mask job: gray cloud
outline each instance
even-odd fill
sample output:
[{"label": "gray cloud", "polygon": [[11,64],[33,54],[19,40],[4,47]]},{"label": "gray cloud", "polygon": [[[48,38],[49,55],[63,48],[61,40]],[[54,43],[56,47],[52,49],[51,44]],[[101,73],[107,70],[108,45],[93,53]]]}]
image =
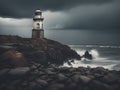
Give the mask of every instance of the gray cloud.
[{"label": "gray cloud", "polygon": [[[13,18],[32,18],[33,16],[34,10],[37,8],[39,8],[44,11],[44,18],[45,16],[44,26],[48,28],[63,29],[93,29],[98,30],[96,29],[103,30],[113,30],[117,29],[119,32],[120,26],[120,1],[118,0],[0,0],[0,17]],[[6,27],[6,23],[2,24],[1,25],[1,21],[0,20],[1,27]],[[28,23],[27,21],[26,23]],[[14,27],[13,28],[14,30]]]},{"label": "gray cloud", "polygon": [[[58,29],[56,28],[61,29],[87,29],[91,30],[89,29],[100,30],[115,30],[119,31],[120,27],[120,1],[116,1],[118,0],[115,1],[110,3],[106,3],[98,5],[94,4],[93,6],[93,4],[85,5],[81,5],[71,8],[70,10],[58,12],[60,13],[59,15],[55,14],[55,16],[51,15],[51,19],[47,21],[48,23],[52,24],[51,27],[53,26],[52,30],[53,29]],[[56,16],[58,17],[60,18],[56,18]]]},{"label": "gray cloud", "polygon": [[33,17],[31,16],[33,11],[37,8],[40,8],[45,11],[45,10],[56,11],[62,11],[68,9],[70,9],[76,6],[88,4],[97,4],[95,5],[103,4],[108,2],[112,2],[116,0],[0,0],[0,16],[3,17],[9,17],[20,18]]},{"label": "gray cloud", "polygon": [[76,29],[74,28],[79,29],[99,29],[103,30],[104,28],[104,30],[108,29],[111,30],[109,29],[113,30],[118,29],[119,31],[120,27],[120,2],[116,2],[112,3],[109,3],[101,5],[87,5],[81,6],[74,8],[70,11],[67,13],[70,14],[66,16],[70,16],[68,18],[68,22],[65,23],[64,25],[65,25],[64,27],[69,29],[71,28]]}]

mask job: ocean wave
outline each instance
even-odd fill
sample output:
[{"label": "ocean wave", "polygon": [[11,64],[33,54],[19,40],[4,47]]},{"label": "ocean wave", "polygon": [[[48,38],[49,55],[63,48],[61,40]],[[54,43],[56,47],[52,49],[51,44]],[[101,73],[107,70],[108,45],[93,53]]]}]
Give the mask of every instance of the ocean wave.
[{"label": "ocean wave", "polygon": [[[92,68],[97,67],[103,67],[110,70],[120,70],[120,61],[118,60],[111,60],[110,57],[101,57],[101,55],[100,55],[98,50],[96,49],[100,48],[118,48],[119,47],[120,48],[119,46],[101,46],[103,45],[99,46],[101,45],[97,46],[95,45],[91,46],[93,45],[89,45],[86,47],[99,47],[97,48],[91,48],[88,50],[89,52],[93,57],[93,59],[91,60],[87,60],[84,58],[81,59],[83,60],[74,60],[73,62],[69,61],[71,63],[70,66],[68,62],[65,62],[63,65],[63,67],[76,67],[74,68],[81,67],[88,67],[88,66]],[[85,47],[84,49],[82,44],[82,48],[80,47],[81,45],[77,45],[77,49],[75,44],[74,46],[73,44],[72,48],[81,56],[83,56],[87,49]],[[108,50],[110,49],[106,49]]]},{"label": "ocean wave", "polygon": [[71,47],[79,47],[77,48],[82,47],[90,47],[93,48],[91,47],[102,48],[120,48],[120,46],[116,45],[68,45]]},{"label": "ocean wave", "polygon": [[[72,67],[76,68],[81,67],[89,67],[93,68],[98,67],[103,67],[110,70],[115,70],[113,69],[117,70],[120,70],[120,67],[115,68],[116,65],[117,67],[117,63],[113,63],[109,64],[107,63],[103,64],[99,62],[90,61],[86,61],[74,60],[74,62],[72,62],[70,66],[67,62],[63,64],[63,67]],[[120,63],[120,62],[119,61],[119,63]]]}]

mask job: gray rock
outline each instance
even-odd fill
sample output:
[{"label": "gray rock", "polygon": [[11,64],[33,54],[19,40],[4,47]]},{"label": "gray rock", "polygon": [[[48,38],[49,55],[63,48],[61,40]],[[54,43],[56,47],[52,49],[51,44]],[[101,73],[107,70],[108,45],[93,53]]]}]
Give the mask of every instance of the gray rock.
[{"label": "gray rock", "polygon": [[115,75],[111,73],[110,73],[106,75],[100,80],[103,82],[110,84],[114,83],[118,81],[118,76]]},{"label": "gray rock", "polygon": [[47,86],[48,84],[48,82],[44,80],[40,79],[36,79],[37,84],[41,85],[42,86]]},{"label": "gray rock", "polygon": [[53,75],[51,74],[56,74],[56,73],[51,71],[51,70],[46,69],[46,71],[45,69],[46,74]]},{"label": "gray rock", "polygon": [[47,68],[47,70],[54,71],[54,68]]},{"label": "gray rock", "polygon": [[71,82],[73,83],[71,83],[66,87],[70,90],[73,90],[77,85],[78,84]]},{"label": "gray rock", "polygon": [[10,69],[7,68],[5,69],[0,70],[0,76],[7,74]]},{"label": "gray rock", "polygon": [[88,84],[91,80],[92,79],[86,76],[82,76],[81,74],[80,78],[81,82],[85,84]]},{"label": "gray rock", "polygon": [[96,80],[93,80],[90,84],[91,86],[90,87],[94,90],[111,90],[112,89],[110,85],[106,84]]},{"label": "gray rock", "polygon": [[75,75],[71,77],[72,81],[78,83],[80,80],[80,75]]},{"label": "gray rock", "polygon": [[29,89],[28,90],[33,88],[37,86],[37,83],[33,81],[31,82],[29,82]]},{"label": "gray rock", "polygon": [[30,69],[29,67],[17,67],[19,68],[11,69],[8,73],[11,75],[24,75],[31,70]]},{"label": "gray rock", "polygon": [[61,73],[60,72],[57,76],[57,77],[59,81],[63,81],[63,80],[67,79],[67,77]]},{"label": "gray rock", "polygon": [[48,90],[57,90],[61,89],[62,90],[64,87],[64,85],[59,83],[55,83],[57,84],[53,84],[48,87]]},{"label": "gray rock", "polygon": [[69,71],[70,72],[72,72],[76,70],[74,68],[70,68]]},{"label": "gray rock", "polygon": [[37,68],[37,66],[35,65],[33,65],[29,68],[32,70],[38,69]]}]

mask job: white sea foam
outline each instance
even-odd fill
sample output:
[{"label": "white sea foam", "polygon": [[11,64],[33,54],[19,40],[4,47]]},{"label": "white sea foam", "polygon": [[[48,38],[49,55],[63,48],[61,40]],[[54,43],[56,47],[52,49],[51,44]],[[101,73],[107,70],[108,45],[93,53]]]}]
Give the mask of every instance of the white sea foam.
[{"label": "white sea foam", "polygon": [[[120,61],[118,60],[109,60],[109,57],[102,57],[100,56],[98,51],[96,50],[98,49],[93,49],[93,47],[90,51],[89,49],[89,53],[92,54],[93,58],[93,60],[85,60],[83,57],[82,60],[73,60],[75,61],[70,63],[72,64],[70,66],[67,62],[63,64],[63,67],[75,67],[75,68],[83,66],[81,67],[88,67],[88,66],[93,68],[96,67],[103,67],[111,70],[114,69],[115,69],[114,67],[119,64],[120,64]],[[86,50],[82,48],[81,50],[79,47],[79,45],[77,45],[77,49],[73,44],[72,48],[75,50],[76,50],[77,53],[81,55],[80,56],[84,55],[84,54]],[[119,46],[116,47],[106,46],[104,48],[106,47],[106,48],[110,47],[112,48],[116,48]],[[88,45],[87,47],[92,47],[92,45]],[[119,66],[118,69],[117,67],[116,70],[120,70]],[[93,46],[95,47],[94,44]],[[100,47],[102,46],[98,46]],[[103,45],[102,47],[103,49]],[[76,48],[73,48],[74,47]]]},{"label": "white sea foam", "polygon": [[63,66],[64,67],[76,67],[74,68],[81,67],[88,67],[88,66],[92,68],[99,67],[103,67],[107,69],[112,70],[115,65],[116,67],[116,64],[105,65],[99,64],[96,63],[96,64],[90,61],[89,63],[88,61],[86,62],[76,60],[75,59],[73,64],[72,62],[70,66],[68,63],[64,63]]},{"label": "white sea foam", "polygon": [[71,47],[92,47],[90,48],[94,47],[95,49],[95,47],[104,48],[120,48],[120,46],[115,45],[117,46],[113,45],[68,45]]}]

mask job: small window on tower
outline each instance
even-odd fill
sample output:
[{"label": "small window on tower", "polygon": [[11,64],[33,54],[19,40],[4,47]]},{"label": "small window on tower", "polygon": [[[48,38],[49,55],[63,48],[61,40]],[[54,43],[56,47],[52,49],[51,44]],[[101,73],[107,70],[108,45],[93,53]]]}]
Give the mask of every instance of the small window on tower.
[{"label": "small window on tower", "polygon": [[40,24],[38,22],[37,24],[37,29],[39,29],[40,28]]}]

